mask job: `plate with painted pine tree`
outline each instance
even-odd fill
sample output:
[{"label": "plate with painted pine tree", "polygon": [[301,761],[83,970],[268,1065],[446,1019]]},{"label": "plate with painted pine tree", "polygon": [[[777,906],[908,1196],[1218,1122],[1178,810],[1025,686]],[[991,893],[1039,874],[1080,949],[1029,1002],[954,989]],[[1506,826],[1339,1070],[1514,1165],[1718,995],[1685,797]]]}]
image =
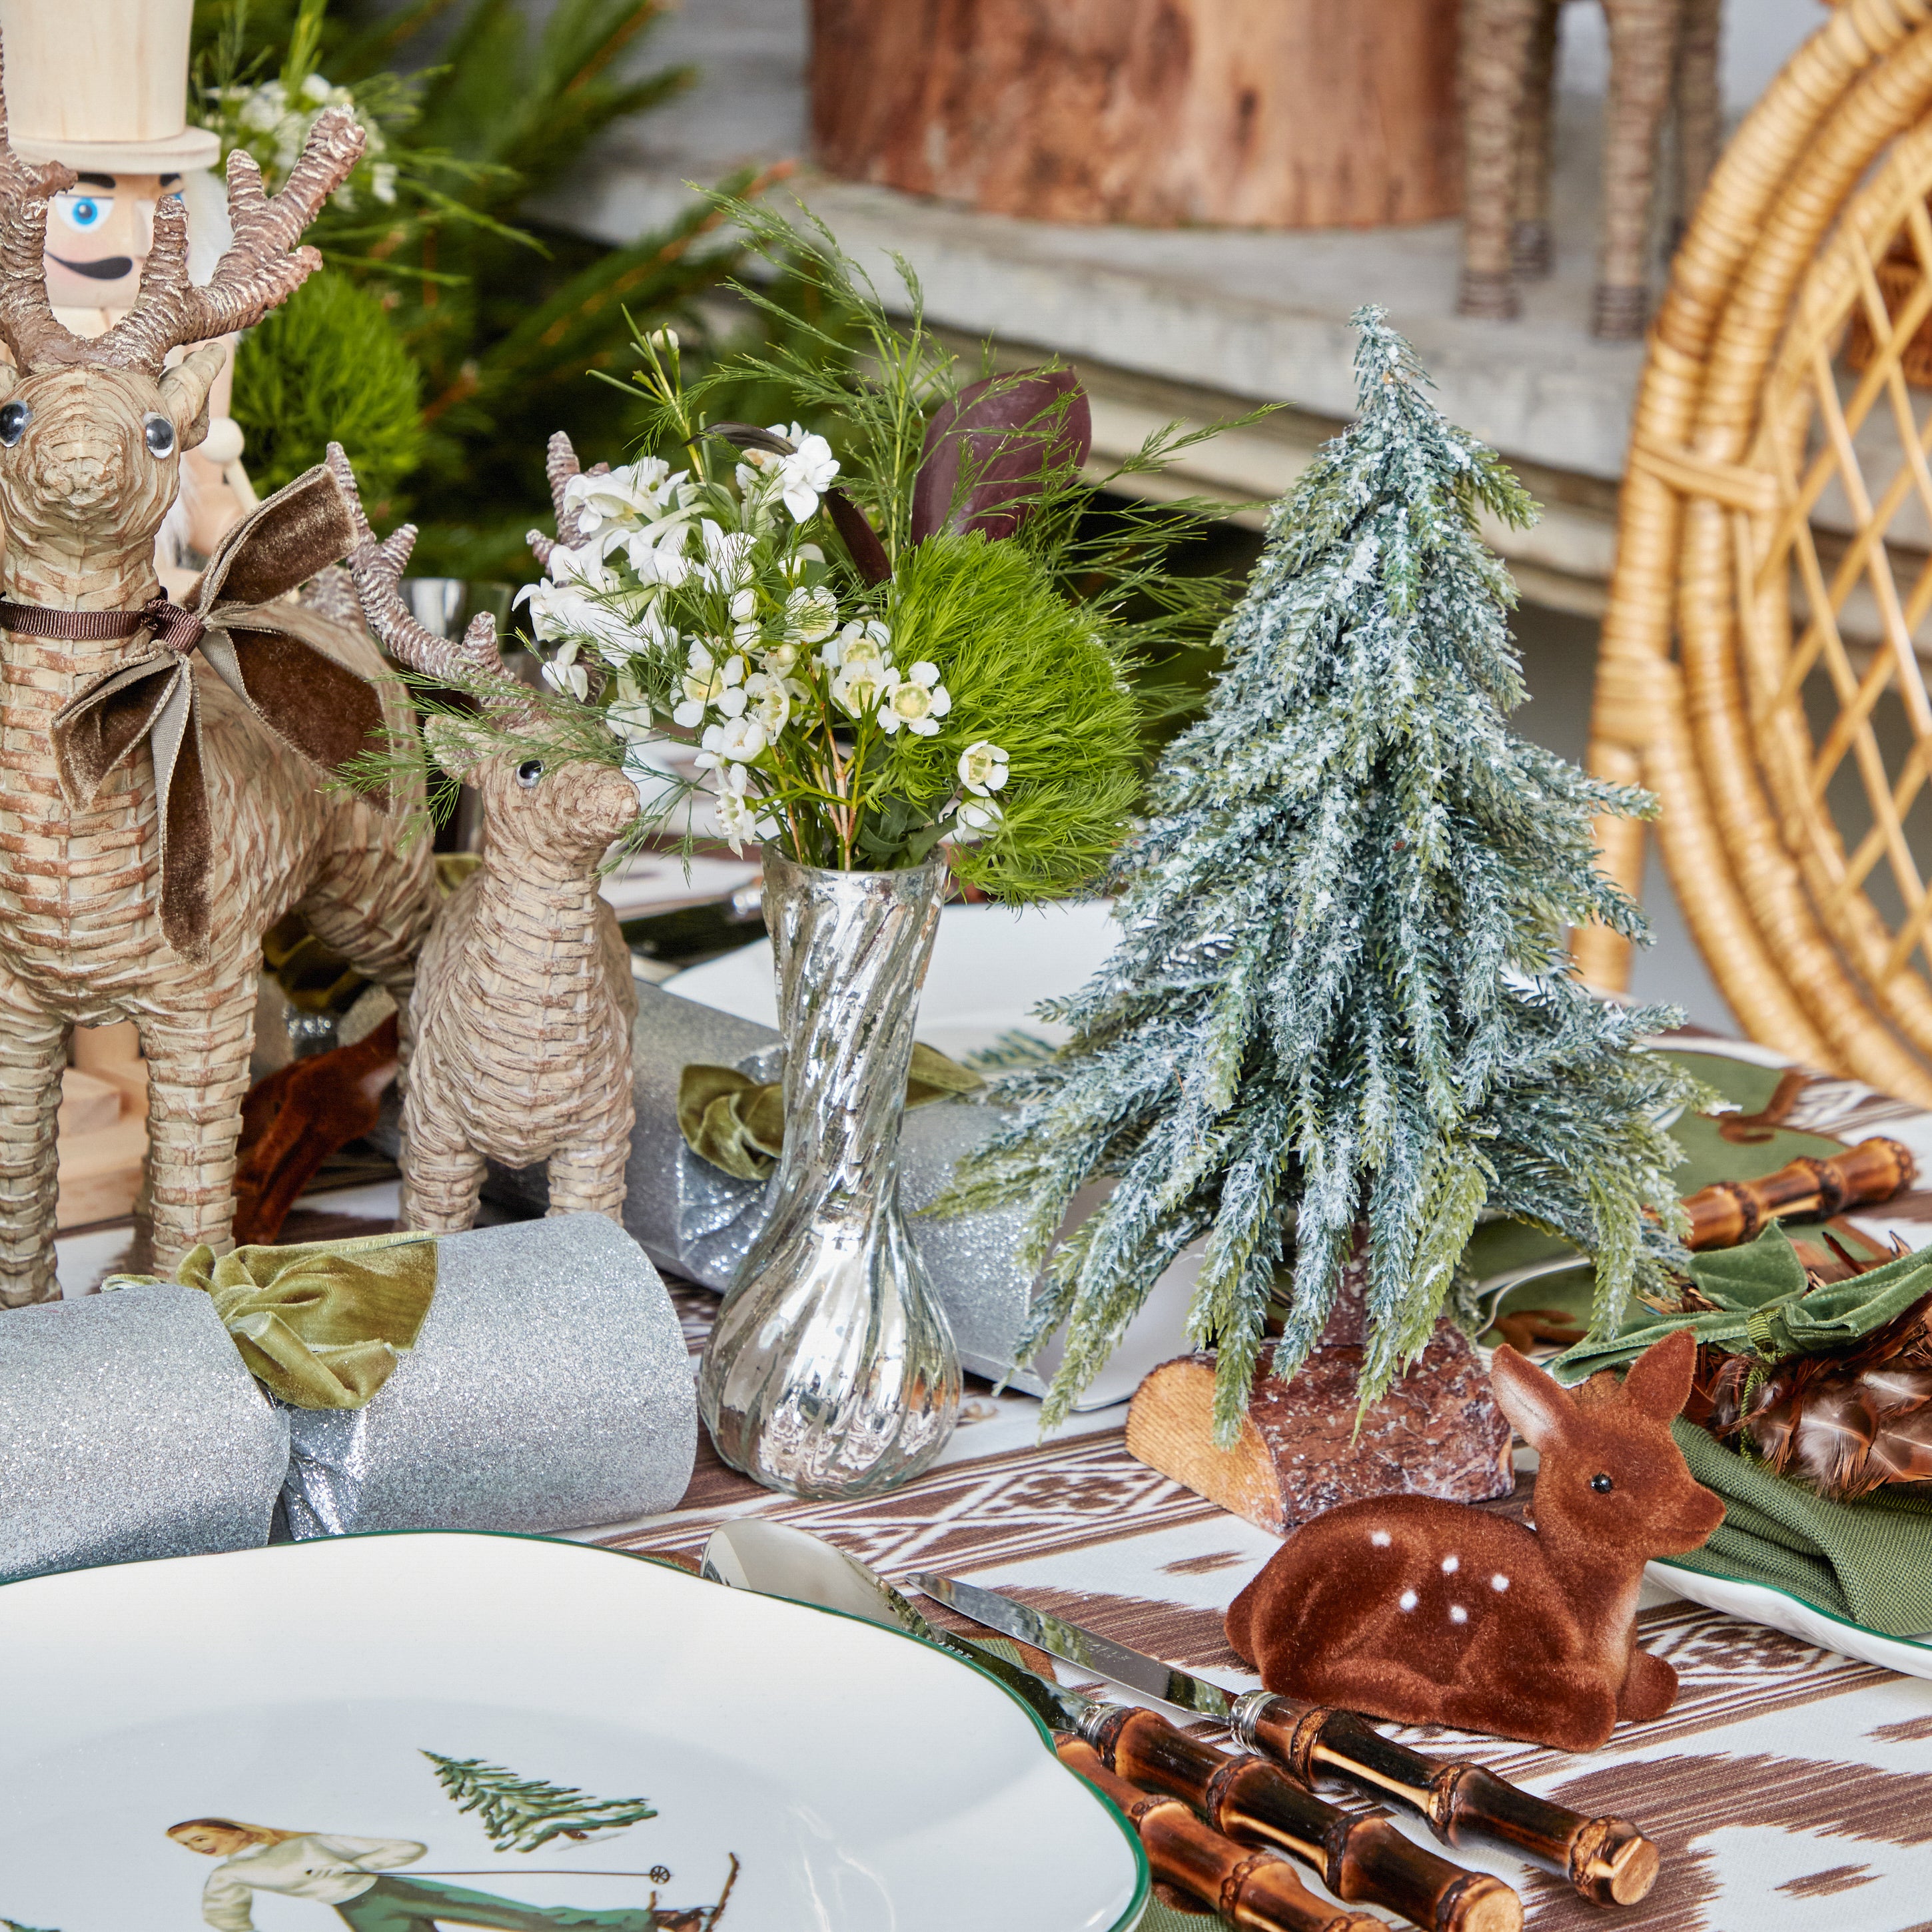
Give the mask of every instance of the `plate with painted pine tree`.
[{"label": "plate with painted pine tree", "polygon": [[1117,1814],[1058,1763],[1034,1718],[994,1680],[917,1641],[833,1613],[719,1588],[674,1568],[575,1544],[468,1534],[421,1533],[340,1539],[41,1576],[0,1589],[0,1924],[39,1931],[434,1932],[472,1928],[590,1932],[977,1932],[994,1912],[1004,1932],[1127,1932],[1145,1909],[1145,1862]]}]

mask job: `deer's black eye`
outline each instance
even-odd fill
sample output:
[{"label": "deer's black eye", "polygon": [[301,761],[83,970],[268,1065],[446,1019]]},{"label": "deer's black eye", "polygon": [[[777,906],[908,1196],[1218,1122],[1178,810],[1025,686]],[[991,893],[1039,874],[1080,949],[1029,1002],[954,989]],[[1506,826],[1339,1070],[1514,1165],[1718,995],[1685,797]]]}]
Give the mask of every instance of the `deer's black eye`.
[{"label": "deer's black eye", "polygon": [[1598,1472],[1590,1479],[1590,1487],[1598,1494],[1606,1494],[1610,1492],[1615,1486],[1612,1478],[1607,1473]]},{"label": "deer's black eye", "polygon": [[11,447],[19,442],[31,418],[32,412],[30,406],[22,401],[13,400],[0,406],[0,446]]},{"label": "deer's black eye", "polygon": [[152,454],[158,458],[164,458],[172,452],[176,441],[176,432],[173,424],[167,418],[158,413],[151,413],[145,418],[143,432],[145,443]]},{"label": "deer's black eye", "polygon": [[526,789],[535,788],[542,775],[544,767],[541,760],[532,759],[523,762],[518,768],[516,776],[519,785]]}]

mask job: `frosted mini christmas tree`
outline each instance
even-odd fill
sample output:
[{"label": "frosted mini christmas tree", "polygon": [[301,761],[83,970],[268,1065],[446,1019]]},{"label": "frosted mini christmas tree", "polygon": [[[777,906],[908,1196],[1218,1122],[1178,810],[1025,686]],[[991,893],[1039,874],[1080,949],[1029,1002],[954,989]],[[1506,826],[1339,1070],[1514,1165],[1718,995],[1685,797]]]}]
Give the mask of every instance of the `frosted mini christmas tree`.
[{"label": "frosted mini christmas tree", "polygon": [[[1636,1044],[1681,1016],[1600,1004],[1568,976],[1565,926],[1593,919],[1641,938],[1641,912],[1594,869],[1591,821],[1600,811],[1648,816],[1648,795],[1600,782],[1509,730],[1505,716],[1526,695],[1506,622],[1514,586],[1476,532],[1480,512],[1522,526],[1534,507],[1498,456],[1442,417],[1409,346],[1371,308],[1358,313],[1359,422],[1324,448],[1270,517],[1266,550],[1221,638],[1226,666],[1203,717],[1173,744],[1154,777],[1149,820],[1116,864],[1121,944],[1092,982],[1044,1012],[1075,1031],[1054,1062],[1001,1084],[1019,1112],[960,1168],[952,1204],[1028,1203],[1027,1265],[1047,1267],[1027,1342],[1034,1348],[1064,1323],[1067,1348],[1046,1406],[1051,1424],[1106,1360],[1158,1276],[1192,1241],[1206,1240],[1189,1333],[1216,1352],[1215,1439],[1228,1444],[1240,1427],[1270,1310],[1280,1325],[1272,1372],[1291,1376],[1328,1325],[1346,1263],[1366,1301],[1360,1394],[1375,1397],[1421,1352],[1457,1295],[1460,1258],[1479,1214],[1496,1210],[1568,1238],[1595,1257],[1597,1324],[1616,1323],[1634,1287],[1659,1286],[1673,1257],[1677,1150],[1659,1122],[1699,1091],[1674,1064]],[[1066,1240],[1056,1236],[1076,1191],[1108,1178],[1115,1191]]]}]

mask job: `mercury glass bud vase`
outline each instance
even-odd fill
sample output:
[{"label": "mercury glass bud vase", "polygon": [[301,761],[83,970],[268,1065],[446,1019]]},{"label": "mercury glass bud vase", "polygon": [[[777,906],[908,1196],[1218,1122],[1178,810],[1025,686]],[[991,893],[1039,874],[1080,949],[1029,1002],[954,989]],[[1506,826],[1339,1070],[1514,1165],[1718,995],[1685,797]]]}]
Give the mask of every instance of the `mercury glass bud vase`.
[{"label": "mercury glass bud vase", "polygon": [[766,848],[764,909],[774,946],[783,1062],[784,1139],[771,1215],[724,1298],[699,1370],[700,1410],[723,1460],[767,1486],[807,1498],[838,1498],[879,1491],[913,1478],[932,1464],[954,1430],[962,1386],[956,1343],[899,1206],[898,1146],[918,1000],[935,934],[946,874],[942,861],[894,872],[830,871],[796,863]]}]

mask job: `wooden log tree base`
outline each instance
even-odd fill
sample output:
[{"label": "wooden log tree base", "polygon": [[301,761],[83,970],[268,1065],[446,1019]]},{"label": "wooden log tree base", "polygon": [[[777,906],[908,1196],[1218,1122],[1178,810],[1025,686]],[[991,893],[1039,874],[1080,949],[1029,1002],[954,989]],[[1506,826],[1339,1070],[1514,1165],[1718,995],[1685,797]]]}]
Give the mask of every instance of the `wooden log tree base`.
[{"label": "wooden log tree base", "polygon": [[1165,226],[1204,223],[1292,230],[1426,222],[1460,212],[1462,157],[1456,97],[1457,7],[1437,0],[814,0],[810,70],[816,158],[832,173],[1032,219]]},{"label": "wooden log tree base", "polygon": [[1125,1445],[1136,1459],[1272,1534],[1284,1536],[1304,1521],[1348,1501],[1404,1492],[1475,1503],[1509,1493],[1514,1485],[1510,1431],[1491,1395],[1488,1377],[1471,1342],[1454,1324],[1442,1323],[1408,1374],[1366,1412],[1357,1433],[1357,1383],[1363,1357],[1361,1301],[1346,1289],[1321,1343],[1292,1377],[1276,1378],[1264,1348],[1238,1442],[1224,1451],[1212,1441],[1215,1357],[1202,1352],[1160,1365],[1143,1381],[1129,1408]]}]

